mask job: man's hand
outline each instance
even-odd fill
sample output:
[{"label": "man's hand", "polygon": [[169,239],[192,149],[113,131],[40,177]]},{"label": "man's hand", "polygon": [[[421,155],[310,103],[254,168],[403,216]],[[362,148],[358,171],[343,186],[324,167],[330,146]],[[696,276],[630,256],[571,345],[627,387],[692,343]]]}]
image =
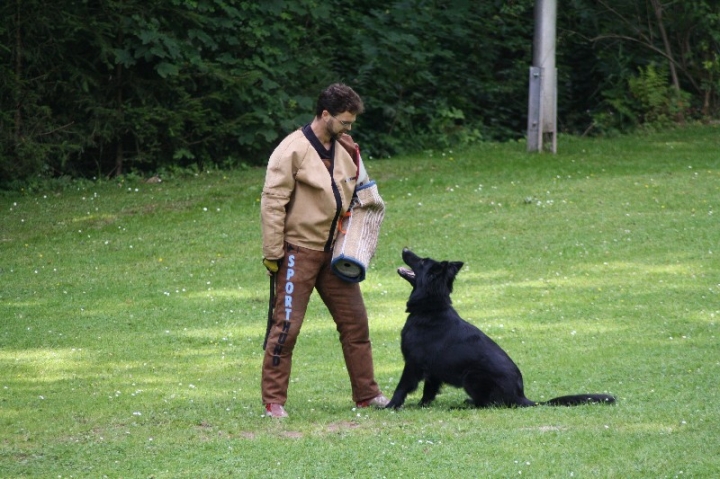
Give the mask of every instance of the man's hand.
[{"label": "man's hand", "polygon": [[263,264],[267,270],[270,274],[274,274],[278,271],[281,261],[281,259],[274,260],[266,259],[268,258],[263,258]]}]

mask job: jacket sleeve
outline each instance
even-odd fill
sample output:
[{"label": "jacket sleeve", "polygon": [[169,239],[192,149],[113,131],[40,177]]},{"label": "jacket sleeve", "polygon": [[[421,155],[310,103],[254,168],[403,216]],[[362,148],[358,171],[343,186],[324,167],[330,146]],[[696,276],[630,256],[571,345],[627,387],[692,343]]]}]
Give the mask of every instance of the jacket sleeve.
[{"label": "jacket sleeve", "polygon": [[262,243],[263,257],[270,259],[281,259],[284,255],[283,248],[286,210],[295,186],[295,176],[302,160],[292,146],[292,142],[287,141],[278,146],[269,159],[261,200]]}]

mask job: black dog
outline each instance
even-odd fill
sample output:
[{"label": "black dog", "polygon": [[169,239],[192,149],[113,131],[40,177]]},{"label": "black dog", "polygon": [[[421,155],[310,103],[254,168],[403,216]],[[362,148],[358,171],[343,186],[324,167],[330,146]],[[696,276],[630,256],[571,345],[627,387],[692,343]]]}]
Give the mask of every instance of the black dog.
[{"label": "black dog", "polygon": [[522,375],[519,369],[505,351],[479,329],[461,318],[452,306],[450,296],[455,278],[463,263],[443,261],[439,262],[429,258],[420,258],[408,249],[404,249],[402,255],[404,261],[411,269],[399,268],[398,273],[411,284],[413,288],[407,303],[408,318],[401,334],[401,349],[406,364],[398,385],[387,408],[398,408],[402,406],[408,394],[416,390],[420,381],[425,380],[420,406],[426,406],[432,402],[444,383],[463,388],[470,397],[469,401],[476,407],[507,406],[512,407],[526,407],[540,404],[569,406],[587,403],[614,403],[615,397],[603,394],[587,394],[558,397],[542,403],[537,403],[525,397]]}]

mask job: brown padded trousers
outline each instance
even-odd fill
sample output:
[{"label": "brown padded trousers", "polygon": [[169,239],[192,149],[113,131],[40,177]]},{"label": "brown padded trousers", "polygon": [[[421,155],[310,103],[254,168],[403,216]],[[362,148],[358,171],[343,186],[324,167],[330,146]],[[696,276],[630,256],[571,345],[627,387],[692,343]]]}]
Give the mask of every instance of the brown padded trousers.
[{"label": "brown padded trousers", "polygon": [[358,283],[345,282],[331,271],[332,253],[312,250],[285,243],[285,256],[275,278],[276,293],[273,319],[274,323],[270,331],[263,360],[261,389],[263,404],[286,404],[293,350],[296,343],[313,289],[317,290],[336,324],[351,385],[353,401],[358,402],[374,398],[380,394],[374,375],[367,313]]}]

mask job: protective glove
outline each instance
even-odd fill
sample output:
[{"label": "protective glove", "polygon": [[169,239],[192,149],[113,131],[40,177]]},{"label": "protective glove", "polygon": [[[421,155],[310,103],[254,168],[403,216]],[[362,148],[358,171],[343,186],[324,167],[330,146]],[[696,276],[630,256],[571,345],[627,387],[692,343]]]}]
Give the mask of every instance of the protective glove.
[{"label": "protective glove", "polygon": [[263,258],[263,264],[267,270],[269,274],[273,274],[277,273],[278,270],[282,259],[273,260],[265,258]]}]

